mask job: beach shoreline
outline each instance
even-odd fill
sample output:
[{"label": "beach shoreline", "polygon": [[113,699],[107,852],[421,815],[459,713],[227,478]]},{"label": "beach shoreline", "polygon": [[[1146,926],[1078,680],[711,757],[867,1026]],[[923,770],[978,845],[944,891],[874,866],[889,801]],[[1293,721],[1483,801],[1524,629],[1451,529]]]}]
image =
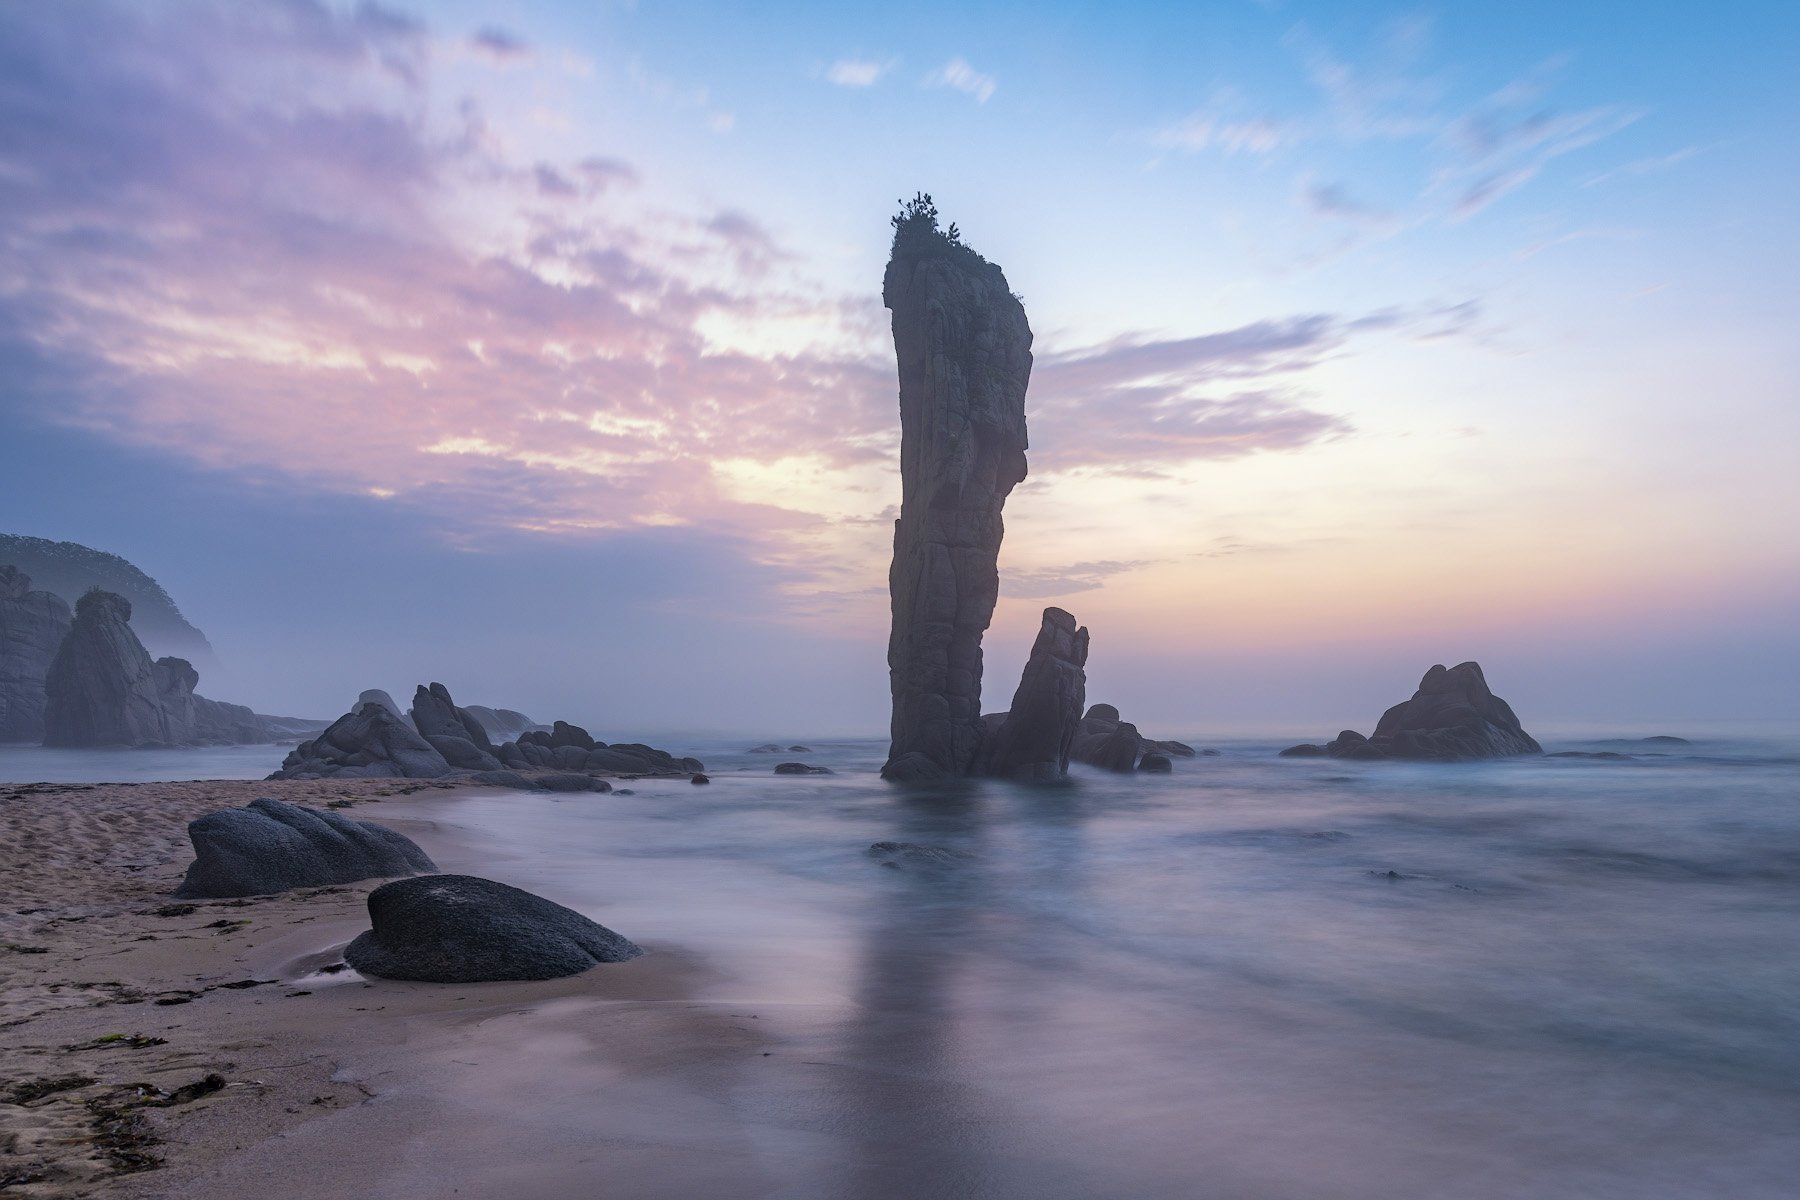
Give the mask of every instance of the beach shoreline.
[{"label": "beach shoreline", "polygon": [[[474,1044],[505,1044],[504,1018],[553,1011],[565,1025],[604,1007],[608,1028],[632,1027],[632,1055],[661,1054],[655,1030],[680,1027],[681,1054],[702,1054],[723,1035],[696,1009],[657,1014],[682,998],[698,965],[676,948],[656,948],[639,960],[548,982],[443,985],[364,980],[340,966],[342,946],[367,926],[366,896],[381,880],[233,900],[177,901],[171,896],[192,856],[184,828],[193,817],[266,795],[313,807],[329,805],[406,833],[448,871],[482,874],[491,866],[480,845],[426,811],[425,801],[453,801],[466,786],[416,780],[0,785],[0,876],[7,880],[0,942],[0,1186],[20,1197],[226,1197],[267,1185],[309,1197],[397,1194],[376,1184],[375,1161],[394,1152],[431,1106],[391,1101],[423,1093]],[[353,1115],[372,1106],[382,1109],[377,1121]],[[308,1181],[296,1189],[291,1172],[298,1167]]]}]

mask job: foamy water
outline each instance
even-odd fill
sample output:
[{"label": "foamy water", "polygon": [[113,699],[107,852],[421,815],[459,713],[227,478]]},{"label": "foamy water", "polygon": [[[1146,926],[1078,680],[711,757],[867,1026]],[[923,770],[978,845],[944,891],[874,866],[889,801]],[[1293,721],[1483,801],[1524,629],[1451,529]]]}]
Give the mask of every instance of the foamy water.
[{"label": "foamy water", "polygon": [[[637,780],[629,797],[477,793],[420,805],[492,852],[487,873],[575,906],[653,949],[689,950],[717,968],[698,999],[761,1024],[775,1047],[716,1087],[726,1130],[687,1149],[752,1146],[761,1176],[742,1195],[873,1197],[1793,1197],[1800,1168],[1800,761],[1792,744],[1740,737],[1678,746],[1578,745],[1647,754],[1629,761],[1538,759],[1446,766],[1277,759],[1278,742],[1223,744],[1221,757],[1177,761],[1175,776],[1121,778],[1083,771],[1065,788],[983,783],[933,793],[897,791],[875,778],[884,746],[875,742],[815,743],[815,753],[769,757],[711,744],[669,745],[707,759],[712,785]],[[963,852],[935,873],[888,869],[866,853],[875,841],[919,842]],[[603,1090],[587,1110],[557,1109],[558,1126],[618,1139],[622,1115]],[[773,777],[773,763],[791,757],[835,768],[831,777]],[[629,1120],[658,1129],[655,1093],[638,1089]],[[494,1120],[540,1121],[525,1097]],[[677,1194],[645,1176],[641,1195]]]}]

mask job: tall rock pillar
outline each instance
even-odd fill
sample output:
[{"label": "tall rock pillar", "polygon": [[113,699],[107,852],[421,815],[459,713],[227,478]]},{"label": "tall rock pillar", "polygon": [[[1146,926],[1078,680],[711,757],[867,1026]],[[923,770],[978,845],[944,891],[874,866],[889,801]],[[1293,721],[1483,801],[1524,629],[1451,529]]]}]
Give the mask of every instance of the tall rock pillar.
[{"label": "tall rock pillar", "polygon": [[973,768],[983,738],[980,710],[981,644],[998,597],[997,555],[1003,534],[1002,507],[1012,488],[1026,477],[1024,399],[1030,375],[1032,332],[1001,270],[961,243],[955,227],[940,231],[929,196],[919,196],[895,218],[895,238],[883,285],[884,304],[890,309],[898,363],[903,497],[889,579],[893,620],[888,653],[893,707],[890,755],[882,777],[897,780],[927,780],[965,775]]}]

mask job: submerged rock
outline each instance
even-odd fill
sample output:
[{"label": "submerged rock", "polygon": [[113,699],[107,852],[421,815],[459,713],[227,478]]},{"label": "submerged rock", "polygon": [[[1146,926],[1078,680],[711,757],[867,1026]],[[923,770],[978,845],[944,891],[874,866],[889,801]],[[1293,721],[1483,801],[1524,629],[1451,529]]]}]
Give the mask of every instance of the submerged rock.
[{"label": "submerged rock", "polygon": [[1044,610],[1039,631],[1008,712],[996,722],[984,720],[986,735],[982,753],[983,773],[997,777],[1031,781],[1048,781],[1065,777],[1086,698],[1085,671],[1090,635],[1067,611],[1050,606]]},{"label": "submerged rock", "polygon": [[[1412,698],[1384,712],[1371,738],[1346,729],[1322,749],[1333,757],[1370,760],[1391,759],[1450,761],[1542,754],[1541,746],[1525,732],[1509,705],[1490,691],[1479,664],[1467,661],[1451,669],[1435,664],[1424,676]],[[1310,755],[1315,747],[1295,746],[1281,752],[1288,756]]]},{"label": "submerged rock", "polygon": [[233,897],[270,894],[295,888],[342,884],[370,878],[412,875],[436,870],[435,864],[413,841],[394,831],[376,824],[352,820],[333,812],[308,809],[275,799],[260,798],[246,806],[207,814],[189,823],[188,834],[197,854],[175,896],[188,899]]},{"label": "submerged rock", "polygon": [[72,613],[64,599],[48,591],[32,590],[30,577],[9,565],[0,565],[0,742],[41,742],[45,736],[46,677],[72,624]]},{"label": "submerged rock", "polygon": [[975,856],[967,851],[939,845],[906,842],[885,841],[872,844],[866,854],[880,865],[892,869],[917,871],[929,874],[941,873],[963,867],[974,861]]},{"label": "submerged rock", "polygon": [[813,774],[826,775],[835,774],[830,768],[811,765],[799,762],[785,762],[776,765],[773,769],[773,774],[788,775],[809,775]]},{"label": "submerged rock", "polygon": [[642,949],[623,936],[566,907],[517,888],[486,879],[462,875],[428,875],[384,884],[367,897],[372,928],[354,939],[345,950],[345,961],[364,974],[393,979],[454,983],[552,979],[581,973],[600,963],[624,962],[643,954]]},{"label": "submerged rock", "polygon": [[892,700],[891,747],[883,778],[918,782],[964,775],[973,769],[981,744],[982,641],[998,597],[997,557],[1003,534],[1002,508],[1013,487],[1027,476],[1024,401],[1032,363],[1030,326],[1002,271],[937,227],[935,210],[922,195],[895,220],[895,238],[883,285],[883,302],[891,312],[900,383],[902,501],[889,580],[893,620],[888,655]]}]

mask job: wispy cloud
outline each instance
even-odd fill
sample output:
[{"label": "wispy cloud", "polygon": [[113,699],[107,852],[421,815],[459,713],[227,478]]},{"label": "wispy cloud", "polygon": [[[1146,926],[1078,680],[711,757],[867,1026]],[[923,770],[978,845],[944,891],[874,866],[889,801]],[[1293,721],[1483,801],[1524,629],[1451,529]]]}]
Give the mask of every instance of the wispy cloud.
[{"label": "wispy cloud", "polygon": [[837,60],[826,69],[825,77],[831,84],[851,88],[870,88],[897,65],[897,60],[880,60],[850,57]]},{"label": "wispy cloud", "polygon": [[963,58],[958,57],[950,60],[924,77],[921,85],[928,88],[948,88],[970,95],[979,103],[984,103],[994,95],[999,85],[993,76],[977,71]]},{"label": "wispy cloud", "polygon": [[1001,575],[1001,592],[1009,597],[1028,599],[1050,598],[1103,588],[1109,578],[1151,565],[1147,560],[1115,561],[1107,560],[1075,563],[1060,567],[1033,569],[1010,569]]},{"label": "wispy cloud", "polygon": [[477,52],[498,62],[508,63],[529,58],[532,52],[527,43],[515,35],[499,27],[487,26],[470,36],[470,44]]}]

